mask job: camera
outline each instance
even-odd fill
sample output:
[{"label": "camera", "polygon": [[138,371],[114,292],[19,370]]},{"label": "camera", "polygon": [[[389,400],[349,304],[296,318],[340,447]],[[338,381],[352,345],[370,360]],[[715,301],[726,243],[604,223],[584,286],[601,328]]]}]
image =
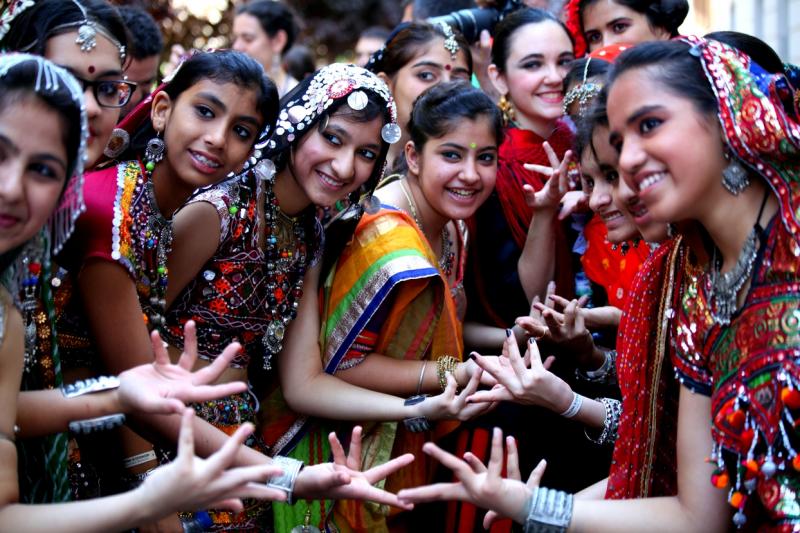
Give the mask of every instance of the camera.
[{"label": "camera", "polygon": [[471,43],[477,41],[479,38],[481,31],[485,29],[491,32],[495,25],[507,15],[523,6],[522,0],[506,0],[501,8],[475,8],[456,11],[447,15],[429,18],[427,21],[434,24],[444,22],[459,30],[466,40]]}]

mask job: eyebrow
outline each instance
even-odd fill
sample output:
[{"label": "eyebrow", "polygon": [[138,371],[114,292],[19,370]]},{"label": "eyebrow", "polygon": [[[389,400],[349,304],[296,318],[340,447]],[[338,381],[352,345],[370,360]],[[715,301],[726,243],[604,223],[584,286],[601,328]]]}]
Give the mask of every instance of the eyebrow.
[{"label": "eyebrow", "polygon": [[[209,92],[201,92],[196,95],[200,98],[205,99],[225,113],[228,109],[224,102],[217,96],[213,93]],[[236,117],[237,120],[251,123],[257,127],[260,127],[261,122],[256,117],[249,115],[241,115]]]},{"label": "eyebrow", "polygon": [[[40,160],[51,161],[57,164],[65,170],[66,170],[66,163],[60,158],[54,155],[45,152],[33,154],[32,159]],[[20,151],[19,147],[8,137],[6,135],[0,134],[0,144],[2,144],[10,151],[12,155],[18,155]]]},{"label": "eyebrow", "polygon": [[627,21],[632,20],[628,17],[617,17],[606,24],[606,28],[614,25],[621,21]]},{"label": "eyebrow", "polygon": [[659,105],[651,105],[647,106],[644,106],[640,108],[627,118],[626,125],[630,125],[636,121],[642,116],[654,111],[663,109],[663,106]]},{"label": "eyebrow", "polygon": [[421,66],[428,66],[436,68],[440,70],[444,68],[442,65],[432,61],[421,61],[415,64],[414,64],[412,68],[415,68]]}]

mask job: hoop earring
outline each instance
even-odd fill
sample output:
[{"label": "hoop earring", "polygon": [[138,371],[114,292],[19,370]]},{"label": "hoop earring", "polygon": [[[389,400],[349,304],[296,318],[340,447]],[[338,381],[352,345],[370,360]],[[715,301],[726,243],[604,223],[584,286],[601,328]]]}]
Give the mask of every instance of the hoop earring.
[{"label": "hoop earring", "polygon": [[736,196],[750,185],[750,181],[748,173],[746,169],[738,160],[738,158],[731,154],[726,150],[724,155],[729,164],[722,170],[722,183],[727,191]]},{"label": "hoop earring", "polygon": [[152,172],[154,169],[156,164],[163,160],[166,148],[164,141],[160,137],[162,132],[157,132],[156,137],[151,138],[147,143],[145,151],[145,158],[146,162],[145,167],[147,171]]},{"label": "hoop earring", "polygon": [[515,118],[515,111],[512,104],[510,100],[508,100],[505,94],[500,97],[498,102],[498,106],[501,112],[502,118],[503,126],[506,127],[513,123]]},{"label": "hoop earring", "polygon": [[126,130],[119,128],[115,128],[103,152],[105,156],[111,159],[116,159],[129,147],[130,137]]}]

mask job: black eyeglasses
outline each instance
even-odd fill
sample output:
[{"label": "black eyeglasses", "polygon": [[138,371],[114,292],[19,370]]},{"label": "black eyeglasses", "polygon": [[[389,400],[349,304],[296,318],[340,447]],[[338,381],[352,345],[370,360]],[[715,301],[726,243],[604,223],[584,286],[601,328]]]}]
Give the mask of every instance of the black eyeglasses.
[{"label": "black eyeglasses", "polygon": [[124,80],[95,80],[91,81],[75,76],[77,80],[81,85],[84,91],[90,87],[97,102],[101,107],[116,108],[120,108],[126,105],[130,100],[137,86],[136,83]]}]

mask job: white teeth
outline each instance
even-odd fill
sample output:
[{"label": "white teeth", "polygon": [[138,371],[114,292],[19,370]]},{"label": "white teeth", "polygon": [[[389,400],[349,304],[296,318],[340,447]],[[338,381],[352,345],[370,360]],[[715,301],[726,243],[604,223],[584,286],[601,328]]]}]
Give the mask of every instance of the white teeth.
[{"label": "white teeth", "polygon": [[666,177],[666,173],[658,173],[649,176],[643,180],[639,184],[639,192],[657,183]]},{"label": "white teeth", "polygon": [[610,214],[604,215],[604,220],[609,221],[617,219],[622,217],[621,213],[617,211],[614,212]]},{"label": "white teeth", "polygon": [[318,173],[320,177],[323,182],[331,187],[336,188],[341,188],[343,185],[343,183],[338,181],[331,178],[325,174],[321,173]]},{"label": "white teeth", "polygon": [[478,192],[474,190],[466,190],[448,189],[449,192],[455,195],[460,197],[467,198],[474,196]]},{"label": "white teeth", "polygon": [[212,168],[218,168],[222,165],[220,163],[213,161],[205,157],[198,153],[193,153],[196,160],[205,165]]}]

